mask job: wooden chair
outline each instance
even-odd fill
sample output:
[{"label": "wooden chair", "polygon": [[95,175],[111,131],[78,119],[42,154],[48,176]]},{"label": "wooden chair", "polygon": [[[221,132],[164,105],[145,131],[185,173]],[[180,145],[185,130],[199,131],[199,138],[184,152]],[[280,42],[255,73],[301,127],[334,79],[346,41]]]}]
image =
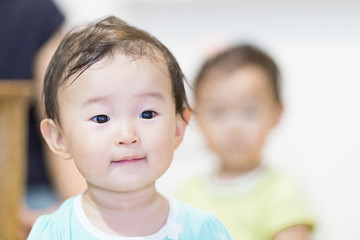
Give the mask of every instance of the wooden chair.
[{"label": "wooden chair", "polygon": [[12,80],[0,80],[0,240],[14,240],[19,239],[21,230],[20,217],[20,209],[22,202],[25,185],[27,138],[27,130],[28,108],[32,91],[32,81],[22,80],[10,81]]}]

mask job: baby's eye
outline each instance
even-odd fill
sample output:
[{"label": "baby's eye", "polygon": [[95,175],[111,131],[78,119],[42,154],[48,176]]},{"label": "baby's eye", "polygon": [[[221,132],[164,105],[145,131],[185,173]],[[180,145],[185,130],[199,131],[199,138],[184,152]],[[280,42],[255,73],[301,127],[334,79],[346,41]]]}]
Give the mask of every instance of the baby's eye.
[{"label": "baby's eye", "polygon": [[110,119],[108,116],[104,115],[96,115],[98,116],[94,116],[94,117],[90,119],[93,121],[97,123],[101,123],[99,124],[105,123],[111,120]]},{"label": "baby's eye", "polygon": [[218,120],[222,119],[226,115],[226,111],[224,109],[218,108],[213,108],[215,109],[210,109],[210,111],[208,113],[209,117],[214,120]]},{"label": "baby's eye", "polygon": [[248,107],[243,109],[242,109],[240,114],[244,117],[251,119],[256,117],[257,116],[259,112],[257,107]]},{"label": "baby's eye", "polygon": [[149,110],[148,111],[144,111],[140,114],[140,118],[149,119],[151,119],[155,117],[156,116],[156,112]]}]

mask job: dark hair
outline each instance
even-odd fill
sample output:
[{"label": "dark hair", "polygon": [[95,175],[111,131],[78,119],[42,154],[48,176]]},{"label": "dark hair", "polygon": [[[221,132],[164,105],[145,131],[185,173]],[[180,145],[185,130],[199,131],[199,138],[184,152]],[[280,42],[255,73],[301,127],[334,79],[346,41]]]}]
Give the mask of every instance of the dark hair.
[{"label": "dark hair", "polygon": [[184,119],[183,112],[185,108],[190,108],[188,102],[184,86],[184,76],[178,63],[173,55],[163,44],[150,34],[127,24],[127,23],[116,17],[111,16],[101,20],[82,27],[73,28],[63,39],[51,60],[45,75],[43,92],[45,105],[45,110],[47,117],[52,119],[60,124],[59,109],[57,98],[59,88],[65,84],[72,75],[77,74],[73,82],[85,71],[94,64],[107,56],[114,56],[115,52],[132,58],[135,60],[142,57],[146,57],[154,61],[162,62],[166,63],[172,84],[172,89],[176,110]]},{"label": "dark hair", "polygon": [[209,59],[204,63],[195,79],[194,87],[195,95],[197,98],[200,85],[203,83],[211,72],[215,70],[225,74],[228,74],[240,68],[251,65],[256,66],[262,69],[266,72],[268,76],[270,81],[270,85],[274,94],[275,100],[279,103],[281,103],[280,89],[279,82],[279,70],[276,64],[272,58],[267,54],[263,51],[256,47],[251,45],[237,45],[226,50]]}]

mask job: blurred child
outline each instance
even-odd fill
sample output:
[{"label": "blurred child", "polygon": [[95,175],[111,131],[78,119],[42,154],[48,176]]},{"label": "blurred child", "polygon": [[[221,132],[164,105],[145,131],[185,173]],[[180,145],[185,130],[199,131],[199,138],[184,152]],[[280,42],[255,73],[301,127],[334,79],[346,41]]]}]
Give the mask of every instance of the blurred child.
[{"label": "blurred child", "polygon": [[62,41],[51,61],[44,80],[44,96],[47,118],[41,122],[41,131],[51,150],[66,160],[73,159],[81,173],[86,179],[88,187],[84,193],[65,201],[55,213],[40,217],[36,222],[28,239],[171,239],[175,240],[188,239],[232,239],[220,221],[214,216],[171,198],[165,197],[158,193],[155,187],[155,182],[168,168],[172,160],[174,151],[182,141],[187,121],[185,117],[188,105],[183,83],[183,75],[176,60],[166,47],[148,33],[130,26],[116,17],[110,17],[71,32]]},{"label": "blurred child", "polygon": [[294,240],[304,240],[309,238],[313,225],[313,220],[295,186],[291,180],[264,166],[261,152],[267,136],[272,129],[277,125],[282,112],[282,104],[279,91],[279,71],[273,60],[264,52],[250,45],[239,45],[222,52],[208,60],[202,67],[195,81],[195,116],[211,150],[218,156],[218,168],[214,176],[204,178],[199,176],[182,189],[181,198],[196,206],[212,212],[220,218],[228,228],[234,239],[259,240],[281,239]]}]

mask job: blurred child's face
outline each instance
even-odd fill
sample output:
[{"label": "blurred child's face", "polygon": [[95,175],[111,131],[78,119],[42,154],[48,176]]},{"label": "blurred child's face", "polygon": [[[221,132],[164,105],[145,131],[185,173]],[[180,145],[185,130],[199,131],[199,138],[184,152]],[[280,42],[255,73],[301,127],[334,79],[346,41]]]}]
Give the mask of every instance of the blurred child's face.
[{"label": "blurred child's face", "polygon": [[258,167],[261,161],[261,150],[264,144],[266,137],[271,129],[275,126],[279,118],[281,111],[281,106],[276,101],[269,82],[268,76],[261,68],[249,65],[238,69],[231,73],[224,73],[214,70],[207,75],[205,80],[199,86],[196,105],[196,115],[199,125],[203,132],[211,149],[220,157],[221,170],[225,173],[242,173]]},{"label": "blurred child's face", "polygon": [[114,59],[106,58],[90,67],[71,84],[72,78],[68,84],[59,91],[58,97],[61,127],[58,128],[62,135],[59,141],[74,160],[78,168],[87,180],[89,187],[94,186],[114,191],[132,191],[149,186],[167,170],[173,158],[173,152],[181,142],[185,125],[181,117],[176,114],[171,84],[165,64],[154,63],[144,57],[135,61],[116,53]]}]

